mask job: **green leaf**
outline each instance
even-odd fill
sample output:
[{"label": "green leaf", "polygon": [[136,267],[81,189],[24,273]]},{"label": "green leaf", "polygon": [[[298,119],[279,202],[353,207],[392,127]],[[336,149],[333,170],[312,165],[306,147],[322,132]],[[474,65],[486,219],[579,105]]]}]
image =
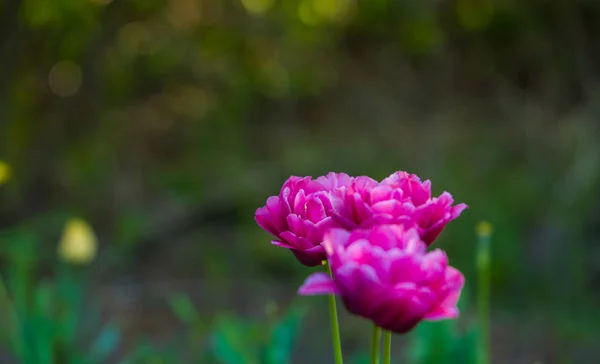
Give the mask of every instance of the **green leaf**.
[{"label": "green leaf", "polygon": [[229,317],[222,317],[216,323],[212,338],[212,352],[218,362],[224,364],[258,364],[258,359],[259,345],[253,339],[257,338],[255,328],[247,323],[235,318]]},{"label": "green leaf", "polygon": [[56,283],[58,287],[60,300],[59,301],[60,306],[58,328],[58,334],[61,340],[68,346],[73,345],[76,337],[80,319],[82,315],[83,307],[82,303],[83,299],[84,287],[83,278],[80,272],[66,264],[61,263],[58,267],[58,274]]},{"label": "green leaf", "polygon": [[475,327],[455,341],[455,346],[453,352],[453,360],[452,362],[468,364],[475,364],[478,362],[477,357],[477,350],[480,346],[480,339],[481,339],[479,330]]},{"label": "green leaf", "polygon": [[279,322],[274,326],[271,332],[270,344],[267,349],[267,363],[272,364],[280,364],[289,363],[293,350],[293,346],[299,331],[299,327],[304,316],[305,310],[296,308],[289,311],[289,313]]},{"label": "green leaf", "polygon": [[121,337],[119,327],[113,323],[109,323],[103,329],[95,341],[92,346],[91,353],[92,357],[100,363],[104,363],[108,358],[117,348]]},{"label": "green leaf", "polygon": [[157,351],[152,344],[146,340],[142,340],[132,349],[126,357],[126,358],[121,361],[121,364],[133,364],[137,363],[144,362],[150,358],[157,355]]},{"label": "green leaf", "polygon": [[454,342],[456,337],[455,330],[455,321],[442,321],[440,322],[422,322],[413,332],[413,337],[412,344],[409,351],[409,361],[414,364],[431,364],[454,363],[450,360],[453,354]]},{"label": "green leaf", "polygon": [[370,354],[366,352],[362,352],[355,355],[349,360],[349,364],[369,364],[370,362]]},{"label": "green leaf", "polygon": [[24,363],[51,364],[53,360],[54,326],[52,321],[46,317],[33,314],[33,315],[25,317],[21,317],[22,323],[21,329],[23,344],[23,352],[20,352],[19,355]]},{"label": "green leaf", "polygon": [[169,298],[169,303],[173,312],[181,322],[190,325],[198,321],[199,314],[190,299],[186,295],[178,293]]},{"label": "green leaf", "polygon": [[0,235],[0,242],[6,243],[6,250],[8,266],[8,289],[13,292],[13,302],[14,306],[24,309],[28,307],[29,299],[28,300],[29,284],[34,273],[38,257],[37,248],[39,242],[36,234],[24,228],[19,228],[8,232],[5,232]]},{"label": "green leaf", "polygon": [[53,304],[55,295],[54,292],[54,287],[50,283],[46,282],[40,282],[34,289],[34,311],[36,316],[43,317],[52,317],[54,305]]}]

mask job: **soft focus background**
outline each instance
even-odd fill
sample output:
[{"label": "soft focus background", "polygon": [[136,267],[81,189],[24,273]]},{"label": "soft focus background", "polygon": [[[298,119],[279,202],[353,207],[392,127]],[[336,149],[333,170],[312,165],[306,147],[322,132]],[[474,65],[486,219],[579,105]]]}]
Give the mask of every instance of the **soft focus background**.
[{"label": "soft focus background", "polygon": [[[0,291],[21,313],[15,321],[32,320],[21,339],[5,339],[0,350],[0,362],[63,363],[76,350],[94,347],[102,362],[119,362],[130,350],[162,351],[131,362],[192,362],[190,351],[210,351],[213,327],[240,327],[231,320],[266,322],[291,310],[304,310],[293,349],[295,363],[328,363],[332,360],[325,298],[296,298],[296,288],[312,270],[299,265],[288,251],[271,246],[269,236],[254,223],[253,213],[291,174],[318,176],[332,170],[379,179],[402,169],[432,180],[435,195],[447,190],[471,207],[450,224],[438,242],[469,280],[459,326],[468,327],[474,320],[476,224],[483,219],[493,224],[491,280],[492,296],[492,356],[495,363],[594,363],[600,360],[600,79],[600,3],[592,0],[546,1],[524,0],[15,0],[0,2],[0,268],[7,286]],[[75,268],[59,260],[57,246],[69,218],[82,218],[98,237],[98,253],[93,263]],[[61,317],[52,297],[65,298],[62,287],[78,287],[71,304],[83,303],[83,314],[63,341],[52,327]],[[341,327],[348,358],[367,348],[368,322],[343,314]],[[43,354],[56,360],[22,359],[30,349],[17,350],[21,342],[46,348]],[[398,359],[409,350],[411,335],[395,339]],[[252,330],[236,335],[241,343],[262,335]],[[0,315],[13,317],[7,308]]]}]

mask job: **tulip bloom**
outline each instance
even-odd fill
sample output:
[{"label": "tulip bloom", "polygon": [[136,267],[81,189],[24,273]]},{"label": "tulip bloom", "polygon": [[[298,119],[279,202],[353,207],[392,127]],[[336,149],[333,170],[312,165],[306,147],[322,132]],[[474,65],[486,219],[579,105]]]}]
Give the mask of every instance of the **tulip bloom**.
[{"label": "tulip bloom", "polygon": [[267,199],[266,205],[256,210],[255,219],[259,226],[276,237],[271,244],[290,249],[301,263],[307,266],[317,266],[327,257],[321,244],[324,233],[331,228],[339,227],[350,228],[350,226],[345,226],[343,222],[349,220],[342,215],[348,215],[342,198],[346,188],[351,182],[353,178],[343,173],[331,173],[317,178],[292,176],[285,182],[278,196],[272,196]]},{"label": "tulip bloom", "polygon": [[451,194],[447,192],[442,193],[439,197],[431,197],[431,183],[428,179],[422,183],[418,176],[400,171],[389,176],[380,183],[368,177],[356,177],[346,190],[345,200],[354,222],[361,228],[367,228],[383,224],[397,224],[409,228],[416,228],[422,240],[428,245],[432,244],[437,237],[443,230],[448,222],[457,218],[468,206],[463,203],[453,206],[454,201]]},{"label": "tulip bloom", "polygon": [[427,245],[420,239],[416,229],[407,229],[398,225],[380,225],[367,230],[355,230],[351,232],[341,229],[331,229],[325,234],[323,243],[332,272],[333,279],[324,273],[316,273],[308,277],[298,292],[302,295],[335,294],[340,296],[347,310],[352,313],[371,320],[379,327],[398,333],[406,333],[416,326],[421,320],[436,320],[456,318],[458,314],[457,304],[464,282],[464,277],[459,271],[449,266],[446,254],[440,250],[426,252]]}]

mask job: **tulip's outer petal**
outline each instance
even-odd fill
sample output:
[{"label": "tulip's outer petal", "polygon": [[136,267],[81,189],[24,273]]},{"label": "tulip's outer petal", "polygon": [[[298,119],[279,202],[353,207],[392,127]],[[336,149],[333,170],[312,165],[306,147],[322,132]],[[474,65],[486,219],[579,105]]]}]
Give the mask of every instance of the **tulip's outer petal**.
[{"label": "tulip's outer petal", "polygon": [[384,329],[399,334],[404,334],[409,332],[416,327],[421,320],[419,317],[402,317],[404,315],[397,315],[401,317],[399,318],[394,319],[389,322],[383,322],[379,325]]},{"label": "tulip's outer petal", "polygon": [[280,234],[280,238],[285,242],[292,246],[297,247],[299,244],[299,240],[298,236],[290,231],[285,231]]},{"label": "tulip's outer petal", "polygon": [[380,306],[374,320],[377,325],[385,329],[398,333],[406,333],[416,326],[423,318],[429,307],[424,303],[415,298],[418,295],[419,289],[415,284],[405,283],[387,295],[384,301]]},{"label": "tulip's outer petal", "polygon": [[459,314],[459,310],[456,306],[460,297],[461,291],[464,285],[464,276],[457,270],[451,267],[446,270],[445,287],[447,293],[438,306],[424,317],[431,321],[456,318]]},{"label": "tulip's outer petal", "polygon": [[296,248],[297,250],[308,251],[314,251],[315,249],[320,251],[324,251],[321,247],[320,245],[314,245],[314,243],[305,237],[299,237],[298,239],[298,243]]},{"label": "tulip's outer petal", "polygon": [[255,215],[255,220],[259,226],[274,236],[278,236],[278,230],[274,225],[270,215],[266,207],[262,207],[257,209]]},{"label": "tulip's outer petal", "polygon": [[449,192],[445,191],[437,198],[438,203],[442,206],[451,206],[454,201],[452,196]]},{"label": "tulip's outer petal", "polygon": [[384,287],[378,279],[376,271],[373,267],[366,265],[361,265],[351,261],[334,270],[334,277],[336,284],[340,290],[344,304],[348,311],[354,314],[367,317],[372,313],[377,299],[384,291]]},{"label": "tulip's outer petal", "polygon": [[287,249],[295,249],[295,247],[289,244],[285,243],[281,241],[276,240],[272,240],[271,243],[273,245],[281,247]]},{"label": "tulip's outer petal", "polygon": [[299,250],[293,249],[292,252],[300,263],[309,267],[321,265],[323,260],[327,258],[325,251],[321,245],[319,245],[312,248],[304,250]]},{"label": "tulip's outer petal", "polygon": [[452,208],[451,210],[450,217],[451,220],[458,218],[462,212],[463,211],[468,208],[468,205],[464,203],[460,203]]},{"label": "tulip's outer petal", "polygon": [[280,202],[280,198],[276,196],[272,196],[267,199],[266,204],[266,208],[273,224],[278,231],[282,231],[286,229],[285,221],[285,217],[287,213]]},{"label": "tulip's outer petal", "polygon": [[332,278],[328,275],[324,273],[320,272],[318,273],[314,273],[308,277],[298,291],[298,294],[303,295],[315,295],[334,294],[338,294],[339,291]]},{"label": "tulip's outer petal", "polygon": [[421,237],[425,243],[429,245],[433,243],[445,228],[447,222],[442,220],[440,220],[430,227],[426,229],[420,229],[419,228]]},{"label": "tulip's outer petal", "polygon": [[425,316],[424,319],[430,321],[437,321],[449,319],[456,319],[459,315],[459,310],[457,307],[447,306],[440,306]]},{"label": "tulip's outer petal", "polygon": [[458,217],[463,210],[468,206],[465,204],[460,204],[453,207],[451,206],[453,202],[452,196],[445,191],[440,197],[433,198],[424,204],[416,208],[412,215],[413,219],[418,226],[421,237],[428,245],[432,244],[450,221]]}]

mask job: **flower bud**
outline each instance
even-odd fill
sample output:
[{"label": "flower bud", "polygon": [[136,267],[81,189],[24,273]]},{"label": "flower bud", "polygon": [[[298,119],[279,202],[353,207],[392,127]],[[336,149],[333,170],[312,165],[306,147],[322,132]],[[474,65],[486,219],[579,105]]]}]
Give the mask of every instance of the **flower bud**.
[{"label": "flower bud", "polygon": [[10,165],[5,162],[0,160],[0,185],[4,184],[10,180],[12,172]]},{"label": "flower bud", "polygon": [[66,224],[58,248],[58,254],[61,260],[74,265],[86,265],[90,263],[95,259],[97,251],[97,241],[94,233],[91,228],[84,220],[77,218],[72,218]]}]

